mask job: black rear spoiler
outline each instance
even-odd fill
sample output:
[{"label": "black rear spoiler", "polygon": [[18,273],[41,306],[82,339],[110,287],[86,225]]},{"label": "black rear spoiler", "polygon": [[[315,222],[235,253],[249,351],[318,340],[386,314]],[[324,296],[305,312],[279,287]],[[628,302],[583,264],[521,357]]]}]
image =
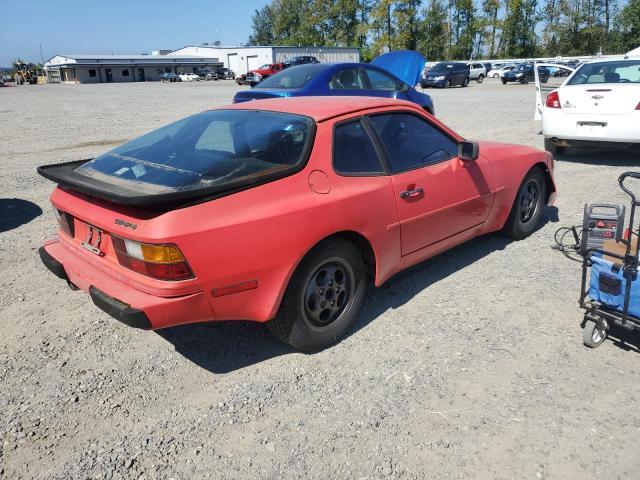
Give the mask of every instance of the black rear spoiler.
[{"label": "black rear spoiler", "polygon": [[156,211],[166,211],[185,207],[222,197],[279,179],[293,174],[302,169],[304,164],[294,168],[249,179],[245,179],[227,184],[196,189],[163,193],[143,193],[134,189],[120,186],[89,177],[77,172],[76,168],[93,159],[84,159],[75,161],[37,167],[37,172],[42,176],[56,183],[63,188],[117,204],[131,206]]}]

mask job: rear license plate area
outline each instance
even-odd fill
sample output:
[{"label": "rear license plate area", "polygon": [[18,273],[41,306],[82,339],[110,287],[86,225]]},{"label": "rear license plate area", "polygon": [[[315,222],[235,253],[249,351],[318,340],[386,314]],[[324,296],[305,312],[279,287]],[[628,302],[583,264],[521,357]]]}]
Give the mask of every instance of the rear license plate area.
[{"label": "rear license plate area", "polygon": [[104,231],[92,225],[85,223],[85,228],[86,232],[85,239],[81,243],[82,247],[95,254],[99,256],[103,256],[104,252],[100,249],[102,245],[105,240],[105,236]]}]

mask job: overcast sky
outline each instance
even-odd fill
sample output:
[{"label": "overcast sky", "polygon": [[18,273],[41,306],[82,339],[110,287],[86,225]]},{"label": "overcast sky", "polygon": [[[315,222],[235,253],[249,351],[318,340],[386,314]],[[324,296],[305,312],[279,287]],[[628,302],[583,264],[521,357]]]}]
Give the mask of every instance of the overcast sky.
[{"label": "overcast sky", "polygon": [[226,45],[235,45],[246,42],[251,31],[250,25],[253,12],[269,2],[264,0],[25,0],[0,0],[0,66],[9,66],[16,57],[36,63],[41,61],[40,44],[45,61],[56,54],[111,54],[134,54],[147,53],[159,49],[176,49],[183,46],[219,40]]}]

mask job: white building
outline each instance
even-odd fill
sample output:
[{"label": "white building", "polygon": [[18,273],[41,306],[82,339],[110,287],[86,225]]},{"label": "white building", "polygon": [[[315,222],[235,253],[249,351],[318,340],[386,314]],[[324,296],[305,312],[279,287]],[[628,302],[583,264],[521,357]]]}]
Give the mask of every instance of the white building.
[{"label": "white building", "polygon": [[222,63],[218,61],[218,58],[209,56],[161,55],[56,55],[44,63],[49,83],[87,83],[138,82],[160,80],[160,76],[165,72],[180,73],[187,73],[196,72],[200,69],[206,67],[213,69],[221,67]]},{"label": "white building", "polygon": [[293,47],[271,46],[237,47],[219,47],[204,45],[202,46],[186,46],[172,52],[166,56],[192,56],[216,58],[237,75],[242,75],[265,64],[280,63],[297,56],[313,56],[323,63],[350,62],[360,62],[359,48],[325,47]]}]

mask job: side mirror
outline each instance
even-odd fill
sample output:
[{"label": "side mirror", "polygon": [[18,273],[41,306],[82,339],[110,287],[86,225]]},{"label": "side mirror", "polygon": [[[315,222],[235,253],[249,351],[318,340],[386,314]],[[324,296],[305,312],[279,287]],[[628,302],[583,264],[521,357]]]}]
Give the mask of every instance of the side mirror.
[{"label": "side mirror", "polygon": [[458,157],[462,160],[466,161],[477,160],[479,153],[479,146],[477,142],[464,141],[459,144],[458,149]]}]

